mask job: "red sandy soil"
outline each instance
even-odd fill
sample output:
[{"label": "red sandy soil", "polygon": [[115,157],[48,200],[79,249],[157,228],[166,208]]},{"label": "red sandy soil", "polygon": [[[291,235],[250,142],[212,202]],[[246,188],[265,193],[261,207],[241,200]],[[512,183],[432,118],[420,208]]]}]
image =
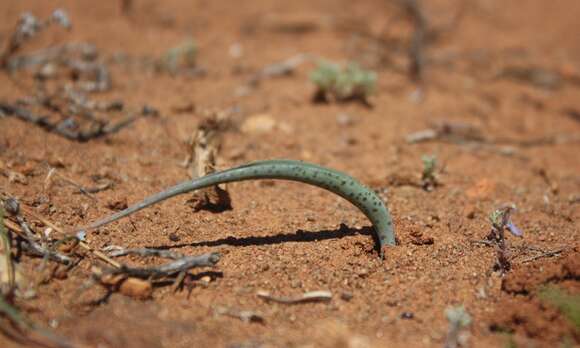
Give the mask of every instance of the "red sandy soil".
[{"label": "red sandy soil", "polygon": [[[11,117],[0,118],[0,170],[24,174],[22,183],[0,174],[0,189],[62,227],[79,226],[111,213],[116,203],[131,203],[189,177],[182,163],[188,152],[187,142],[206,110],[239,109],[232,116],[234,127],[226,132],[219,165],[225,168],[257,159],[288,158],[310,161],[345,171],[378,190],[392,211],[400,244],[387,250],[384,262],[376,256],[367,219],[347,202],[325,191],[301,184],[277,181],[236,183],[228,186],[234,209],[222,213],[192,212],[183,195],[103,228],[87,237],[90,246],[167,247],[190,256],[216,250],[223,256],[216,268],[193,270],[191,291],[172,292],[171,285],[155,287],[151,300],[139,300],[115,293],[103,303],[91,304],[106,292],[99,284],[79,295],[79,290],[90,278],[90,267],[99,261],[88,256],[68,273],[39,286],[36,298],[15,302],[27,317],[84,347],[442,347],[449,327],[443,310],[462,303],[472,318],[468,344],[473,347],[506,346],[553,347],[565,342],[580,344],[579,333],[556,308],[538,299],[537,290],[550,283],[578,295],[580,164],[578,142],[533,143],[535,138],[579,135],[580,93],[580,2],[576,0],[522,0],[424,1],[429,25],[440,29],[442,38],[427,47],[422,102],[412,99],[417,86],[406,73],[408,62],[405,48],[395,49],[387,37],[406,44],[413,29],[398,7],[387,1],[225,1],[135,0],[129,14],[121,14],[120,1],[5,1],[0,2],[0,40],[5,43],[20,13],[27,11],[46,18],[57,6],[67,10],[73,22],[72,31],[48,30],[26,47],[37,48],[69,41],[94,43],[105,58],[121,52],[136,57],[157,57],[190,37],[199,44],[198,64],[207,70],[206,76],[192,78],[140,71],[138,67],[112,66],[113,88],[97,97],[104,100],[120,99],[129,105],[150,105],[160,110],[160,117],[143,119],[114,135],[78,144]],[[235,93],[258,69],[300,53],[308,53],[337,61],[356,60],[379,73],[377,93],[370,99],[371,108],[355,103],[312,104],[314,88],[307,76],[315,65],[305,62],[290,76],[264,80],[247,94]],[[505,277],[492,270],[497,255],[492,247],[470,242],[483,239],[489,232],[488,212],[509,201],[519,206],[513,220],[524,232],[523,238],[509,237],[513,268]],[[490,139],[516,139],[511,145],[446,142],[406,143],[405,136],[439,122],[470,124]],[[59,165],[58,172],[83,185],[91,185],[91,176],[100,175],[114,180],[114,187],[88,198],[63,181],[46,187],[47,164]],[[540,68],[556,73],[563,80],[558,88],[548,88],[498,74],[511,66]],[[330,290],[334,296],[330,302],[291,305],[268,303],[255,295],[259,289],[281,296],[295,296],[311,290]],[[423,154],[434,154],[444,168],[438,173],[442,185],[431,192],[400,183],[419,180]],[[0,73],[0,99],[8,103],[32,93],[31,80]],[[278,126],[264,132],[240,131],[243,121],[259,113],[271,117]],[[248,323],[219,313],[219,308],[257,311],[265,320]],[[42,261],[25,256],[20,259],[26,274],[37,274]],[[120,261],[144,267],[160,261],[126,256]],[[528,246],[547,251],[565,249],[554,256],[523,262],[539,254]],[[231,57],[229,48],[238,43],[243,49],[241,57]],[[20,346],[3,335],[0,347]],[[191,103],[195,111],[175,112]],[[463,11],[459,21],[452,21],[460,7]],[[352,122],[342,122],[346,113]],[[432,237],[433,244],[420,243]]]}]

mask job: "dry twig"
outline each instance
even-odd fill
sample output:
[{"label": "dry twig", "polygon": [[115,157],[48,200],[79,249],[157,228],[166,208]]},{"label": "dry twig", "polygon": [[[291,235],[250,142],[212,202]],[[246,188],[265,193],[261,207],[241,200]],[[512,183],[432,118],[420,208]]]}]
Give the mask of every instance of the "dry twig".
[{"label": "dry twig", "polygon": [[46,245],[46,241],[42,241],[32,230],[24,218],[20,213],[20,203],[15,199],[11,197],[4,200],[4,205],[6,209],[16,220],[20,228],[19,229],[8,227],[12,230],[19,232],[19,237],[25,242],[24,246],[26,251],[36,256],[44,257],[51,260],[67,265],[73,265],[73,259],[54,250],[54,246],[50,247]]},{"label": "dry twig", "polygon": [[17,117],[22,120],[36,125],[46,130],[75,141],[84,142],[111,134],[113,134],[130,125],[136,120],[150,114],[144,112],[137,116],[133,115],[128,116],[114,124],[110,124],[101,122],[92,124],[89,130],[79,130],[74,128],[78,127],[73,119],[69,118],[56,123],[50,122],[47,116],[40,116],[33,113],[26,109],[6,103],[0,103],[0,114]]},{"label": "dry twig", "polygon": [[0,296],[12,296],[15,286],[15,272],[12,258],[10,238],[4,224],[4,209],[0,204],[0,263]]},{"label": "dry twig", "polygon": [[[59,337],[48,331],[36,326],[21,315],[20,311],[10,302],[15,289],[15,275],[11,252],[10,240],[4,224],[4,208],[0,204],[0,241],[2,249],[2,258],[5,265],[0,268],[0,275],[2,276],[2,281],[0,285],[0,314],[9,320],[16,328],[19,334],[25,335],[26,340],[36,343],[43,342],[43,345],[60,347],[65,348],[71,348],[75,346],[63,338]],[[12,331],[5,327],[1,327],[2,332]],[[30,335],[37,335],[41,337],[38,340]],[[3,279],[6,275],[7,283]]]},{"label": "dry twig", "polygon": [[124,274],[131,277],[150,279],[160,278],[170,276],[177,273],[187,271],[196,267],[211,267],[216,265],[220,258],[219,253],[208,253],[198,256],[185,256],[175,261],[157,266],[142,268],[136,268],[123,265],[118,269],[109,271],[113,274]]},{"label": "dry twig", "polygon": [[314,302],[326,302],[332,300],[332,293],[328,291],[315,291],[307,292],[303,294],[298,297],[293,298],[287,297],[277,297],[272,295],[266,291],[258,291],[256,295],[259,297],[268,301],[276,302],[286,304],[292,304]]},{"label": "dry twig", "polygon": [[409,58],[409,74],[412,80],[417,83],[422,82],[425,62],[425,53],[424,53],[426,44],[427,24],[427,19],[420,4],[420,0],[401,0],[401,4],[409,17],[413,23],[414,29],[410,43],[410,47],[408,52]]},{"label": "dry twig", "polygon": [[[69,43],[42,49],[32,53],[16,56],[22,44],[53,23],[58,23],[68,28],[71,22],[63,11],[57,9],[50,18],[42,22],[29,13],[24,13],[19,21],[6,49],[0,53],[0,67],[12,73],[25,69],[35,69],[34,78],[34,92],[32,96],[25,99],[27,104],[0,102],[0,115],[15,117],[71,140],[83,142],[117,132],[131,124],[137,119],[146,116],[156,115],[157,111],[145,106],[142,111],[125,113],[121,119],[115,122],[97,117],[96,112],[109,113],[113,111],[122,112],[124,107],[122,101],[98,102],[90,100],[85,94],[106,91],[112,87],[112,78],[108,67],[99,57],[97,49],[92,45],[84,43]],[[30,104],[42,108],[43,112],[48,111],[48,115],[37,113],[29,108]],[[49,116],[57,114],[61,117],[55,120]],[[61,82],[63,77],[71,77]],[[57,83],[47,83],[54,79]],[[88,122],[87,126],[82,125]]]},{"label": "dry twig", "polygon": [[127,249],[117,246],[108,246],[102,250],[108,252],[111,257],[118,257],[132,254],[142,256],[154,256],[171,259],[177,260],[186,257],[179,253],[168,250],[162,249],[139,248],[133,249]]},{"label": "dry twig", "polygon": [[[39,221],[45,225],[51,228],[62,235],[67,235],[66,231],[53,223],[42,215],[38,214],[31,209],[25,206],[21,206],[20,209],[25,213],[31,216]],[[115,268],[120,268],[121,264],[114,260],[109,257],[100,251],[92,249],[86,242],[81,240],[78,244],[81,247]]]},{"label": "dry twig", "polygon": [[565,247],[554,250],[548,251],[546,251],[541,253],[541,254],[530,257],[525,259],[521,261],[522,263],[526,263],[534,261],[538,259],[543,258],[552,257],[560,254],[570,249],[570,247]]},{"label": "dry twig", "polygon": [[66,12],[60,9],[56,9],[49,18],[43,21],[37,19],[35,16],[28,12],[23,13],[18,21],[14,31],[8,41],[8,45],[0,54],[0,68],[5,68],[9,59],[19,51],[23,44],[51,25],[56,23],[67,29],[68,29],[72,26]]},{"label": "dry twig", "polygon": [[532,147],[554,145],[580,142],[580,134],[560,134],[527,139],[519,139],[500,137],[496,138],[485,136],[483,130],[468,124],[445,122],[440,122],[429,128],[406,135],[406,141],[411,144],[433,141],[440,141],[458,144],[479,144],[493,146],[505,146]]}]

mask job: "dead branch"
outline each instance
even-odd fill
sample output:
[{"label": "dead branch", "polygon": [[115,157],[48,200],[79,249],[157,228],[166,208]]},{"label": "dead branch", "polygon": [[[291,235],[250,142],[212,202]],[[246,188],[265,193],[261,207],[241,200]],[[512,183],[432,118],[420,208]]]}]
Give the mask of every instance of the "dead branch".
[{"label": "dead branch", "polygon": [[94,201],[98,200],[86,189],[84,187],[73,180],[59,173],[58,172],[55,168],[50,168],[50,169],[47,175],[45,182],[52,182],[51,179],[54,176],[58,176],[61,180],[70,185],[76,188],[80,193],[84,194],[89,198]]},{"label": "dead branch", "polygon": [[220,253],[208,253],[198,256],[187,256],[172,262],[157,266],[142,268],[135,268],[123,265],[118,269],[110,271],[114,274],[124,274],[131,277],[143,278],[147,279],[154,278],[168,277],[176,273],[187,271],[196,267],[212,267],[220,260]]},{"label": "dead branch", "polygon": [[25,42],[33,38],[39,33],[53,24],[58,24],[67,29],[71,28],[71,23],[66,12],[60,9],[56,9],[49,18],[43,21],[38,20],[35,16],[28,12],[22,14],[9,40],[6,48],[0,54],[0,68],[5,68],[10,57],[17,53]]},{"label": "dead branch", "polygon": [[12,296],[15,288],[15,271],[12,257],[11,244],[10,238],[4,224],[4,210],[2,206],[0,206],[0,263],[0,296]]},{"label": "dead branch", "polygon": [[[51,120],[48,115],[38,115],[32,109],[20,104],[0,103],[0,116],[12,116],[69,139],[82,142],[112,134],[126,127],[141,117],[158,114],[158,112],[148,107],[144,107],[141,112],[126,113],[123,118],[115,122],[97,118],[95,112],[123,111],[124,105],[120,101],[104,102],[91,101],[85,94],[106,91],[112,87],[112,78],[108,67],[103,60],[99,58],[99,53],[93,44],[81,43],[70,43],[46,48],[27,54],[16,56],[24,42],[28,40],[53,23],[58,23],[66,28],[70,27],[70,22],[65,12],[57,9],[48,20],[41,21],[29,13],[24,13],[19,21],[6,49],[0,52],[0,67],[12,73],[22,69],[34,68],[35,89],[32,96],[25,99],[27,104],[35,105],[61,116],[59,120]],[[88,120],[88,125],[83,126],[78,118]],[[56,84],[47,84],[48,80],[58,80]],[[64,77],[68,81],[60,81]]]},{"label": "dead branch", "polygon": [[[80,43],[67,43],[60,45],[56,45],[45,48],[23,55],[10,57],[7,63],[6,67],[8,71],[15,71],[40,66],[40,67],[47,66],[48,63],[62,63],[65,57],[79,55],[82,57],[96,57],[97,53],[97,48],[91,44],[82,42]],[[52,68],[46,68],[48,71],[41,72],[41,76],[49,77],[45,74],[53,72]]]},{"label": "dead branch", "polygon": [[[31,216],[39,221],[45,225],[51,228],[62,235],[67,235],[66,231],[55,224],[43,216],[37,213],[33,210],[25,206],[20,206],[20,209],[26,214]],[[114,260],[109,257],[100,251],[92,249],[85,241],[81,240],[77,243],[81,247],[115,268],[120,268],[121,264]],[[24,233],[18,225],[14,224],[15,225],[6,225],[13,230],[19,231],[22,233]],[[6,197],[10,197],[13,195],[6,194],[0,191],[0,195],[4,200]],[[5,220],[8,222],[10,220]]]},{"label": "dead branch", "polygon": [[[15,276],[12,259],[10,242],[9,237],[4,225],[4,208],[0,205],[0,234],[3,259],[6,263],[3,267],[3,276],[8,275],[7,285],[2,278],[0,298],[0,315],[8,319],[15,327],[19,334],[24,335],[26,339],[32,342],[37,340],[29,334],[42,336],[42,340],[45,345],[70,348],[75,347],[66,340],[37,326],[23,317],[18,308],[11,303],[10,299],[15,288]],[[4,331],[5,327],[1,327],[0,330]],[[10,207],[15,207],[11,203]]]},{"label": "dead branch", "polygon": [[409,75],[414,82],[419,83],[422,81],[425,61],[425,56],[424,52],[426,43],[427,19],[420,4],[419,0],[401,0],[401,4],[407,15],[413,23],[414,29],[408,53],[409,59]]},{"label": "dead branch", "polygon": [[522,263],[526,263],[534,261],[541,258],[546,258],[556,256],[570,249],[570,247],[564,247],[555,250],[547,251],[535,256],[527,258],[521,261]]},{"label": "dead branch", "polygon": [[130,115],[119,121],[113,124],[109,124],[104,122],[93,123],[89,130],[82,130],[74,129],[78,126],[72,118],[68,118],[58,122],[53,122],[49,121],[47,116],[40,116],[33,113],[26,109],[5,103],[0,102],[0,114],[15,117],[26,122],[34,124],[48,131],[64,137],[71,140],[83,142],[113,134],[128,126],[138,119],[149,115],[144,111],[139,115]]},{"label": "dead branch", "polygon": [[429,128],[406,135],[406,141],[411,144],[433,141],[440,141],[458,144],[467,144],[471,143],[495,146],[505,146],[532,147],[554,145],[580,142],[580,134],[562,134],[552,135],[527,139],[519,139],[503,137],[492,138],[484,136],[481,130],[473,126],[468,124],[445,122],[435,124]]},{"label": "dead branch", "polygon": [[118,257],[127,255],[132,254],[142,256],[154,256],[171,259],[178,260],[184,258],[185,256],[179,253],[168,250],[162,249],[139,248],[129,249],[125,249],[121,247],[117,246],[108,246],[102,250],[108,252],[111,257]]},{"label": "dead branch", "polygon": [[[12,197],[4,200],[3,204],[7,212],[11,214],[16,220],[20,227],[19,236],[24,242],[24,249],[33,255],[42,257],[64,264],[69,265],[73,264],[73,260],[69,257],[53,250],[45,243],[39,243],[40,239],[31,229],[25,219],[20,213],[20,206],[18,201]],[[14,230],[10,225],[7,225],[9,229]]]}]

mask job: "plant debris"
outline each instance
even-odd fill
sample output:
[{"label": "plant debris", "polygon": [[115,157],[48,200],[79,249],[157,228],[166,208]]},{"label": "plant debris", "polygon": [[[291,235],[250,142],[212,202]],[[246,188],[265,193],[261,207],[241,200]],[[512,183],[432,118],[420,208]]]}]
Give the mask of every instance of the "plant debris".
[{"label": "plant debris", "polygon": [[313,302],[324,302],[332,300],[332,293],[328,291],[313,291],[307,292],[297,297],[279,297],[271,295],[268,291],[259,291],[255,294],[259,297],[268,301],[270,301],[285,304],[295,304]]},{"label": "plant debris", "polygon": [[[191,147],[191,158],[190,175],[192,179],[199,178],[212,173],[216,171],[217,162],[220,157],[220,153],[223,134],[227,127],[228,122],[227,117],[227,113],[215,113],[201,121],[196,131],[193,136]],[[217,185],[194,192],[188,201],[195,212],[202,210],[208,210],[214,212],[220,212],[232,209],[230,196],[225,185]]]},{"label": "plant debris", "polygon": [[[47,21],[41,21],[29,13],[23,14],[16,27],[8,46],[0,56],[0,67],[14,76],[20,71],[34,69],[33,79],[34,87],[26,90],[32,90],[32,94],[12,103],[4,101],[0,101],[0,116],[12,116],[74,141],[83,142],[113,134],[130,125],[139,118],[158,115],[158,110],[145,106],[138,111],[127,110],[123,102],[117,100],[109,102],[91,100],[88,95],[112,89],[112,78],[108,66],[99,59],[99,52],[94,46],[86,43],[69,43],[59,46],[53,46],[28,54],[17,55],[23,44],[53,23],[58,23],[67,28],[70,27],[70,21],[64,11],[57,9]],[[111,113],[123,114],[118,120],[114,121],[109,118]]]},{"label": "plant debris", "polygon": [[264,323],[265,321],[263,315],[257,312],[249,310],[238,310],[221,306],[217,306],[214,310],[216,314],[229,316],[235,318],[239,319],[243,322],[248,323]]}]

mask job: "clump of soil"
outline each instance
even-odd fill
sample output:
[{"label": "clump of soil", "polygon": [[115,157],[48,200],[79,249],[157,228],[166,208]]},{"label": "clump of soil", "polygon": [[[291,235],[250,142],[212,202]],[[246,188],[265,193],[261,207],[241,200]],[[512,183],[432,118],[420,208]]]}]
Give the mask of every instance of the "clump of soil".
[{"label": "clump of soil", "polygon": [[575,304],[570,302],[569,306],[575,306],[573,310],[578,311],[579,307],[578,298],[580,291],[580,254],[576,248],[560,259],[539,263],[518,265],[503,279],[502,290],[512,295],[502,299],[498,304],[496,309],[491,316],[490,330],[497,332],[504,332],[520,334],[532,339],[538,339],[556,342],[573,339],[576,343],[580,343],[580,327],[551,301],[549,297],[542,296],[542,292],[557,284],[561,288],[576,296]]}]

